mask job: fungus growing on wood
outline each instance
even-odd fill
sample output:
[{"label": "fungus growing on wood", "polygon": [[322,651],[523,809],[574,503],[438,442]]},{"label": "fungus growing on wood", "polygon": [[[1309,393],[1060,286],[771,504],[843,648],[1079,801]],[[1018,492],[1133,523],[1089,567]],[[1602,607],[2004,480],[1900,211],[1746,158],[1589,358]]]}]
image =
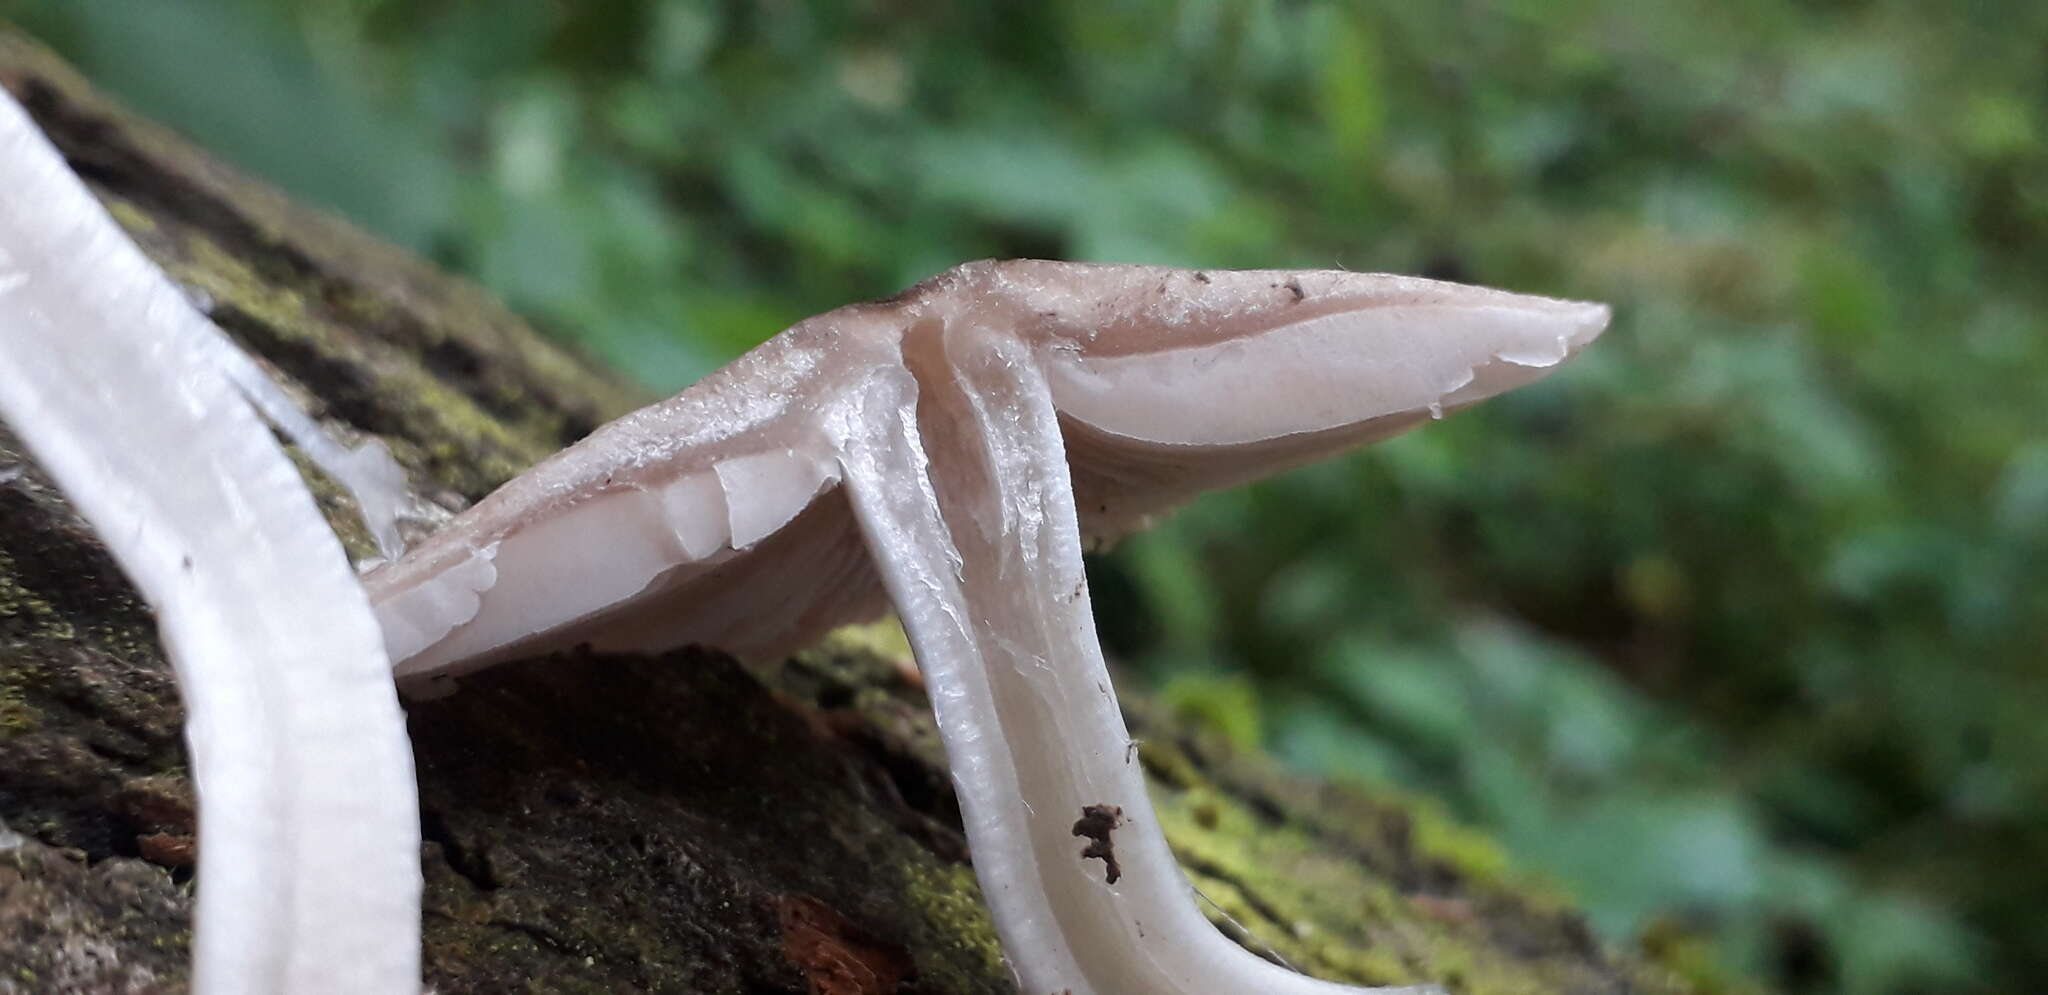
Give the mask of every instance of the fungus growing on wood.
[{"label": "fungus growing on wood", "polygon": [[602,649],[657,650],[696,642],[755,657],[785,652],[893,603],[923,671],[949,758],[978,877],[1024,991],[1168,993],[1353,991],[1278,968],[1228,941],[1201,917],[1154,817],[1095,635],[1080,554],[1205,490],[1235,484],[1377,440],[1544,375],[1605,329],[1607,308],[1404,277],[1343,272],[1202,271],[1033,261],[966,263],[886,301],[852,305],[804,321],[675,397],[615,421],[501,488],[412,553],[366,579],[401,679],[426,683],[507,658],[586,642]]},{"label": "fungus growing on wood", "polygon": [[101,538],[152,608],[183,699],[201,842],[193,944],[193,989],[198,992],[355,992],[411,995],[419,990],[419,831],[410,751],[375,619],[348,562],[301,478],[250,406],[260,405],[376,505],[403,493],[382,448],[347,450],[327,440],[127,239],[12,97],[0,90],[0,415]]}]

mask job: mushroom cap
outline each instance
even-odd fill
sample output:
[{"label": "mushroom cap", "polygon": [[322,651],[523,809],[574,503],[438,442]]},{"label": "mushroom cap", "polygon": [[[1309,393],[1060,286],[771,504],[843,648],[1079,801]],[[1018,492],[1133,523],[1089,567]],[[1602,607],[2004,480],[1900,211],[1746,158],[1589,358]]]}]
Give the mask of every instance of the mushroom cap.
[{"label": "mushroom cap", "polygon": [[696,643],[762,657],[804,645],[841,623],[879,615],[887,606],[839,484],[839,465],[822,427],[831,407],[863,373],[895,356],[893,340],[860,315],[845,309],[802,322],[677,395],[612,422],[501,487],[402,558],[371,571],[364,579],[400,679],[450,676],[504,660],[584,644],[607,650],[652,651]]},{"label": "mushroom cap", "polygon": [[[963,264],[887,300],[854,305],[806,320],[673,398],[619,419],[508,484],[407,556],[366,578],[401,677],[454,673],[510,657],[587,642],[605,649],[653,650],[699,642],[753,657],[785,652],[886,607],[881,587],[842,489],[834,420],[847,418],[865,382],[903,368],[921,340],[953,322],[1009,330],[1031,345],[1059,412],[1080,519],[1092,540],[1115,538],[1203,491],[1237,484],[1386,437],[1548,374],[1606,328],[1607,307],[1400,276],[1329,271],[1222,271],[1020,260]],[[918,377],[947,375],[943,364],[909,362]]]},{"label": "mushroom cap", "polygon": [[1545,376],[1600,335],[1611,318],[1607,306],[1404,276],[1336,271],[1207,271],[1026,261],[1001,265],[1043,344],[1047,374],[1062,423],[1083,526],[1097,543],[1116,538],[1204,491],[1229,487],[1384,439]]}]

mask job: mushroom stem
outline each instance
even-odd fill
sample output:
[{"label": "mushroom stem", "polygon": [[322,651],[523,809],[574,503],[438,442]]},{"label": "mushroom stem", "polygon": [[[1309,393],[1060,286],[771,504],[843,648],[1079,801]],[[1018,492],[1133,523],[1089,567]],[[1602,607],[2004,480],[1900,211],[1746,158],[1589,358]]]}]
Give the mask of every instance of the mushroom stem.
[{"label": "mushroom stem", "polygon": [[[1309,978],[1265,961],[1227,939],[1203,918],[1153,813],[1095,634],[1081,555],[1081,534],[1059,422],[1044,370],[1025,341],[972,324],[934,321],[905,334],[905,368],[882,369],[847,402],[836,431],[853,508],[925,675],[958,792],[976,872],[1023,991],[1156,995],[1201,992],[1331,995],[1362,990]],[[1115,861],[1086,859],[1075,833],[1086,828],[1097,841],[1086,849]],[[1422,994],[1436,988],[1374,989]]]},{"label": "mushroom stem", "polygon": [[299,476],[222,366],[225,339],[126,238],[18,104],[0,90],[0,414],[102,539],[152,608],[183,699],[202,847],[193,923],[193,991],[416,993],[419,989],[419,835],[410,751],[375,617],[338,543]]}]

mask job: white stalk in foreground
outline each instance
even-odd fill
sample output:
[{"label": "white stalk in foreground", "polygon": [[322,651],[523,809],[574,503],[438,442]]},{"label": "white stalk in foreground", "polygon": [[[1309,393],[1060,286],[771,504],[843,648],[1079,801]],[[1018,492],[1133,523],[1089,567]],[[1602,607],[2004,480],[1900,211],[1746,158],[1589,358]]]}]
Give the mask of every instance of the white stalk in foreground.
[{"label": "white stalk in foreground", "polygon": [[294,469],[241,391],[262,390],[226,360],[241,356],[120,231],[18,104],[0,90],[0,415],[96,530],[152,608],[184,701],[201,842],[193,944],[193,990],[200,993],[344,992],[413,995],[419,991],[419,831],[411,755],[376,621],[338,542]]},{"label": "white stalk in foreground", "polygon": [[849,306],[803,322],[671,400],[622,418],[506,485],[408,556],[367,579],[400,676],[425,682],[535,651],[589,642],[602,649],[651,650],[697,642],[759,657],[787,651],[893,601],[923,669],[958,791],[975,867],[1009,958],[1026,992],[1305,995],[1357,991],[1278,968],[1227,940],[1202,918],[1154,817],[1095,636],[1081,559],[1084,543],[1117,537],[1203,490],[1235,484],[1387,436],[1546,374],[1606,327],[1606,308],[1401,277],[1333,272],[1232,272],[1014,261],[966,264],[885,302]]}]

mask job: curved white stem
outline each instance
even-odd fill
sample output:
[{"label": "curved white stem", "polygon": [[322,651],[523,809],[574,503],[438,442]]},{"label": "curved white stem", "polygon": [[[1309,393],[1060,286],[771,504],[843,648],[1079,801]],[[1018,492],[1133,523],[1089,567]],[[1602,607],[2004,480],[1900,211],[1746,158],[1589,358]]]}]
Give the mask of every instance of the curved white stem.
[{"label": "curved white stem", "polygon": [[[955,325],[906,337],[907,368],[881,370],[848,404],[836,432],[854,508],[924,673],[947,750],[978,877],[1023,991],[1160,995],[1195,992],[1321,995],[1362,991],[1296,974],[1259,958],[1224,937],[1204,919],[1155,819],[1096,638],[1081,557],[1081,536],[1065,452],[1046,377],[1027,344],[1012,335]],[[1090,805],[1122,814],[1110,837],[1121,874],[1110,884],[1105,861],[1083,858],[1074,825]],[[1434,988],[1379,989],[1421,994]]]},{"label": "curved white stem", "polygon": [[378,629],[364,594],[300,477],[222,369],[224,339],[129,242],[16,102],[0,93],[0,413],[95,529],[153,608],[184,699],[202,842],[192,981],[195,992],[418,992],[419,836],[410,752]]}]

